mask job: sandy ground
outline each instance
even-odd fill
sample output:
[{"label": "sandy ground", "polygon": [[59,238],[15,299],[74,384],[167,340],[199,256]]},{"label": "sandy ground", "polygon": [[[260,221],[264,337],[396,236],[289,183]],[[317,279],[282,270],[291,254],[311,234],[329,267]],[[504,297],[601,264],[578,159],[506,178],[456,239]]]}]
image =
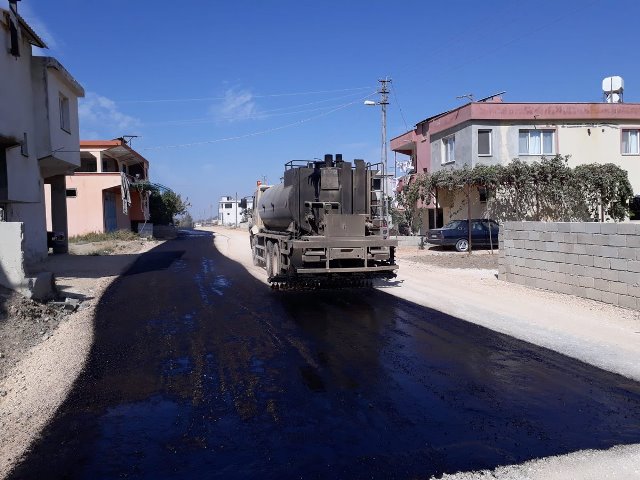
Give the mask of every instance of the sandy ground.
[{"label": "sandy ground", "polygon": [[[390,294],[552,350],[640,382],[640,313],[585,299],[526,287],[497,280],[497,259],[487,251],[476,251],[469,260],[468,255],[434,250],[420,250],[416,247],[402,247],[398,252],[399,272],[395,282],[377,287]],[[606,451],[583,451],[557,457],[536,460],[520,465],[499,468],[492,472],[470,472],[445,476],[448,480],[493,479],[603,479],[640,479],[640,445],[619,446]],[[266,274],[263,268],[252,266],[248,232],[220,227],[202,227],[201,229],[216,232],[215,244],[223,254],[243,264],[252,275],[266,283]]]},{"label": "sandy ground", "polygon": [[[7,350],[4,374],[0,378],[0,479],[4,478],[44,427],[64,400],[83,367],[93,341],[93,318],[94,310],[103,292],[114,279],[143,252],[156,246],[161,242],[151,241],[133,241],[127,242],[102,242],[98,244],[72,245],[71,252],[76,254],[52,256],[40,267],[44,270],[53,271],[62,296],[81,300],[78,310],[53,321],[44,322],[43,315],[33,315],[33,312],[46,312],[47,306],[34,306],[31,302],[12,299],[11,304],[18,308],[8,312],[11,318],[0,318],[5,326],[9,321],[14,326],[19,322],[37,322],[39,326],[27,326],[9,334],[5,328],[0,350]],[[42,322],[47,324],[46,334],[40,334]]]}]

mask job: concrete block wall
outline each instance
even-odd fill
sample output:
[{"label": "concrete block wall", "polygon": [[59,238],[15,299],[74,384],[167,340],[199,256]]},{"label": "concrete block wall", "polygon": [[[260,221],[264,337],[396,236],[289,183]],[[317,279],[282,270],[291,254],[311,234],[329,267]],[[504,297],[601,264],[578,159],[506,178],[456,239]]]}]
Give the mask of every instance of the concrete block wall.
[{"label": "concrete block wall", "polygon": [[0,285],[16,291],[28,298],[40,301],[45,301],[55,296],[55,287],[54,278],[51,272],[39,272],[29,276],[25,269],[25,254],[24,250],[25,240],[25,227],[23,222],[0,222]]},{"label": "concrete block wall", "polygon": [[499,232],[499,279],[524,285],[587,298],[631,309],[640,310],[640,223],[532,222],[506,222]]}]

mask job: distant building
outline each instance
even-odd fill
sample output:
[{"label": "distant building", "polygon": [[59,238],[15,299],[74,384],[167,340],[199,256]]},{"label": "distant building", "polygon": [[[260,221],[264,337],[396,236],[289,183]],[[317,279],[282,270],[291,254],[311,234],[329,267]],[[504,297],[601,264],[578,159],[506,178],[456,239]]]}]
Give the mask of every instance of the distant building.
[{"label": "distant building", "polygon": [[239,206],[235,198],[230,196],[222,196],[219,201],[218,216],[218,224],[220,225],[235,226],[242,222],[242,210]]},{"label": "distant building", "polygon": [[118,230],[130,230],[137,231],[137,224],[149,219],[147,196],[135,189],[135,183],[147,181],[149,177],[149,161],[134,150],[122,139],[113,140],[81,140],[80,145],[80,166],[72,175],[67,177],[66,199],[69,223],[69,236],[75,236],[93,232],[108,232]]},{"label": "distant building", "polygon": [[[446,168],[461,168],[465,166],[506,164],[516,158],[527,161],[535,161],[558,154],[570,155],[569,166],[593,163],[613,163],[626,170],[635,193],[640,191],[640,104],[634,103],[506,103],[499,97],[493,97],[485,101],[473,102],[422,120],[412,130],[392,139],[390,145],[393,151],[409,157],[414,173],[431,172]],[[451,218],[451,212],[460,211],[459,201],[453,207],[429,205],[422,223],[429,228],[440,226]],[[481,198],[481,192],[476,191],[472,200],[472,217],[481,217],[486,209],[486,198]],[[410,181],[408,176],[403,182]]]}]

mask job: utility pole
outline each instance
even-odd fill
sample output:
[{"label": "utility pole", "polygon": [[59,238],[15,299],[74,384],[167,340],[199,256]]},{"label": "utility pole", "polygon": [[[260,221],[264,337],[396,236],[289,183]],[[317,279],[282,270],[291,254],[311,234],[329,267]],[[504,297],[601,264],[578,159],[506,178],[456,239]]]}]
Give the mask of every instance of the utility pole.
[{"label": "utility pole", "polygon": [[388,201],[387,190],[388,186],[387,169],[387,154],[386,123],[388,99],[388,85],[392,80],[386,77],[384,79],[380,79],[379,82],[381,86],[379,92],[381,96],[380,102],[382,115],[382,153],[381,155],[383,167],[383,191],[382,189],[383,203],[382,214],[385,222],[385,226],[388,226],[389,222],[388,215]]},{"label": "utility pole", "polygon": [[381,152],[382,174],[382,202],[381,215],[384,220],[385,226],[389,225],[388,212],[387,185],[388,181],[387,172],[387,150],[386,127],[387,105],[389,104],[388,97],[389,90],[388,87],[392,80],[386,77],[383,79],[378,80],[380,84],[380,88],[377,93],[381,95],[380,100],[377,102],[371,100],[367,100],[363,103],[369,106],[380,105],[382,117],[381,116],[382,125]]},{"label": "utility pole", "polygon": [[236,191],[235,196],[235,226],[237,229],[238,225],[238,195]]}]

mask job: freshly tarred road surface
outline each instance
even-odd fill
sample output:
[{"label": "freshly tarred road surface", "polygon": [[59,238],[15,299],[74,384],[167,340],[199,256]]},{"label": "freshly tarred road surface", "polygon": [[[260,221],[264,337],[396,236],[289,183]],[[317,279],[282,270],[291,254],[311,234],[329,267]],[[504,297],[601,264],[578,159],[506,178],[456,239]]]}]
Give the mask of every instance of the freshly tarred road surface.
[{"label": "freshly tarred road surface", "polygon": [[371,289],[307,292],[274,292],[214,249],[212,234],[191,232],[144,255],[108,289],[96,311],[95,342],[86,367],[63,406],[24,461],[13,471],[12,478],[100,479],[233,478],[425,478],[443,473],[494,467],[577,450],[640,442],[640,384],[547,350]]}]

